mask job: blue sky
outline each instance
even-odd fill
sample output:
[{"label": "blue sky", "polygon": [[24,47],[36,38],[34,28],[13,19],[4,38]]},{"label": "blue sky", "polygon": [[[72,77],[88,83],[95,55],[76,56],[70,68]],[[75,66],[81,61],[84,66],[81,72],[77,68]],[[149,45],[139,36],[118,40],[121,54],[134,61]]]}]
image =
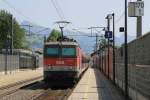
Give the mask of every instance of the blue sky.
[{"label": "blue sky", "polygon": [[[120,26],[124,26],[124,17],[123,15],[119,21],[117,21],[124,11],[124,0],[52,0],[56,2],[58,2],[57,3],[61,9],[62,9],[61,14],[63,14],[64,18],[72,23],[71,25],[68,25],[67,29],[82,27],[99,26],[105,26],[106,24],[106,20],[105,18],[107,14],[114,12],[116,15],[116,35],[124,34],[118,32]],[[54,22],[60,20],[60,19],[56,11],[56,10],[52,4],[51,0],[7,0],[17,11],[17,12],[5,2],[4,1],[6,0],[0,0],[0,9],[4,9],[12,13],[20,23],[21,22],[24,20],[27,20],[39,25],[49,27],[51,28],[55,27]],[[150,9],[150,0],[144,0],[145,4],[145,14],[143,18],[143,33],[150,31],[150,21],[149,23],[150,14],[148,10]],[[135,35],[136,33],[136,18],[128,18],[128,33],[131,35]],[[127,0],[130,1],[136,1],[134,0]]]}]

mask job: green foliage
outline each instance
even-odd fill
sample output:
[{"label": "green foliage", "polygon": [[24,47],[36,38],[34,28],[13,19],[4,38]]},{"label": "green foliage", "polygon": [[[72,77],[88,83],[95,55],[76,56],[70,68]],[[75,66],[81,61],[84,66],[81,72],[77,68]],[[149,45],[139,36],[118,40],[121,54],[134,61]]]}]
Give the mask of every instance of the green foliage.
[{"label": "green foliage", "polygon": [[[12,37],[11,32],[12,34],[12,15],[6,11],[2,10],[0,12],[0,49],[4,48],[4,43],[5,45],[8,36]],[[15,18],[13,18],[13,42],[14,48],[25,48],[25,45],[24,47],[23,42],[25,42],[25,32],[19,25]]]},{"label": "green foliage", "polygon": [[105,39],[103,37],[100,42],[100,44],[101,48],[106,47],[107,44]]},{"label": "green foliage", "polygon": [[47,37],[47,41],[57,41],[58,38],[60,38],[61,34],[60,32],[54,29],[53,29],[50,34],[48,38]]}]

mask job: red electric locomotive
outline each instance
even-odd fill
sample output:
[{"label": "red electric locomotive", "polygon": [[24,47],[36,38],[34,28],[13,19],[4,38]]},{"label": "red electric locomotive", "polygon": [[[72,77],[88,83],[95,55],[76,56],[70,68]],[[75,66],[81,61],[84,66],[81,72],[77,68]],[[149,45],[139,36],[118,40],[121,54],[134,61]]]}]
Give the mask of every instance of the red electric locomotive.
[{"label": "red electric locomotive", "polygon": [[72,40],[73,41],[62,41],[50,42],[46,42],[44,46],[44,79],[45,81],[58,80],[74,80],[79,78],[81,74],[87,67],[88,66],[83,66],[83,62],[82,64],[83,60],[84,62],[83,57],[84,59],[83,54],[81,48],[80,48],[78,43],[76,41]]}]

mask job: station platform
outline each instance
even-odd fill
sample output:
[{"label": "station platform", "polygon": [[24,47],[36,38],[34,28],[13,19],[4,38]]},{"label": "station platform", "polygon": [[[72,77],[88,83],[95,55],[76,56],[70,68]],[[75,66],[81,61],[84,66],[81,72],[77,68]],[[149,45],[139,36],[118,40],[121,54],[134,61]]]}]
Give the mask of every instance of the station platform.
[{"label": "station platform", "polygon": [[97,69],[91,68],[89,68],[85,73],[82,78],[77,85],[73,92],[70,96],[68,100],[125,100],[124,96],[120,93],[116,87]]},{"label": "station platform", "polygon": [[4,75],[5,74],[0,74],[0,88],[13,84],[15,84],[15,83],[23,81],[32,79],[38,77],[42,76],[43,74],[43,68],[37,68],[39,69],[31,70],[33,69],[28,69],[20,70],[16,72],[10,74]]}]

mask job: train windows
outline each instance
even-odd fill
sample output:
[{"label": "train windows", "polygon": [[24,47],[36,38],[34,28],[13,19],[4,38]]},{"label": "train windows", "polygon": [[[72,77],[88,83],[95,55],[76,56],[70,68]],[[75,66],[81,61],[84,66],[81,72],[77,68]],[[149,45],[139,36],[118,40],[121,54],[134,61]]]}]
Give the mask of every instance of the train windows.
[{"label": "train windows", "polygon": [[46,55],[54,56],[58,56],[59,54],[59,48],[52,48],[48,47],[50,48],[46,48]]},{"label": "train windows", "polygon": [[76,57],[77,56],[76,53],[76,47],[74,46],[70,46],[64,45],[62,46],[57,45],[53,46],[46,46],[44,52],[44,56],[47,57],[62,57],[60,56],[65,57]]},{"label": "train windows", "polygon": [[71,47],[63,47],[62,50],[62,56],[76,56],[76,52],[75,48]]}]

